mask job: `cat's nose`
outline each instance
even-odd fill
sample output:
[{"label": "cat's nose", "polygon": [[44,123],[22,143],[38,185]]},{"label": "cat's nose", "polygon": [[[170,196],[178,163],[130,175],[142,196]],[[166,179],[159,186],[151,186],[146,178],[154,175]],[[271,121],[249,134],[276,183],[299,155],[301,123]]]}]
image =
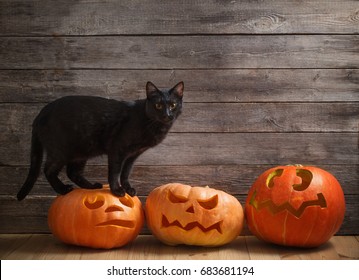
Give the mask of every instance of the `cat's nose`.
[{"label": "cat's nose", "polygon": [[172,115],[165,115],[163,119],[164,121],[169,122],[174,120],[174,116]]}]

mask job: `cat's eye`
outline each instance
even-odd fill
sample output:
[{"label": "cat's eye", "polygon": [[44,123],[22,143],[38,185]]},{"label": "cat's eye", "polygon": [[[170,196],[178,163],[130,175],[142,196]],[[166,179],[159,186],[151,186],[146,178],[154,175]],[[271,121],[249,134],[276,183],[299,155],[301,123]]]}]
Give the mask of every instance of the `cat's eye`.
[{"label": "cat's eye", "polygon": [[177,104],[175,103],[171,103],[169,106],[170,111],[171,110],[174,110],[177,106]]},{"label": "cat's eye", "polygon": [[155,107],[157,110],[162,110],[163,109],[163,105],[161,103],[157,103],[156,102]]}]

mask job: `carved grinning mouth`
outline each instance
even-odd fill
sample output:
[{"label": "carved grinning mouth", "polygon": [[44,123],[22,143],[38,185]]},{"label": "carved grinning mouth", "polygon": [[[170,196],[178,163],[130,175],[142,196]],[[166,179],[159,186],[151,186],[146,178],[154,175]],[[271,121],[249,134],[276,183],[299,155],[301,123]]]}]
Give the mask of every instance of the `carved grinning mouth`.
[{"label": "carved grinning mouth", "polygon": [[296,209],[288,202],[286,202],[280,205],[276,205],[272,200],[267,200],[262,202],[258,202],[255,198],[256,196],[256,192],[255,192],[250,200],[250,204],[255,208],[258,210],[260,210],[264,208],[268,208],[272,214],[276,214],[282,211],[286,210],[293,215],[298,218],[302,215],[305,209],[310,206],[318,206],[322,208],[326,208],[327,204],[323,194],[318,192],[317,196],[317,200],[304,201],[298,209]]},{"label": "carved grinning mouth", "polygon": [[222,231],[220,225],[221,222],[218,222],[208,227],[207,228],[202,225],[196,221],[195,222],[191,222],[184,226],[177,220],[174,221],[170,223],[164,214],[163,216],[162,214],[162,227],[164,227],[166,228],[174,226],[174,227],[178,227],[187,231],[189,231],[195,228],[199,228],[201,231],[205,233],[210,231],[213,230],[217,230],[221,235],[222,233]]}]

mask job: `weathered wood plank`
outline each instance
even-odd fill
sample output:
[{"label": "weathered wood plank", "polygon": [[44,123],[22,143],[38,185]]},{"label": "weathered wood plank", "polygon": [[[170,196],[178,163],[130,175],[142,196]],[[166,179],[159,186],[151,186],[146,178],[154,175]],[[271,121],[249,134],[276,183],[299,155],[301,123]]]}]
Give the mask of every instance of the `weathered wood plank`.
[{"label": "weathered wood plank", "polygon": [[174,127],[174,132],[276,132],[354,132],[359,131],[358,121],[359,119],[359,103],[347,104],[328,104],[324,103],[316,104],[298,104],[294,103],[278,104],[274,103],[240,104],[235,104],[231,103],[225,104],[218,103],[204,104],[199,104],[186,104],[184,114],[178,121]]},{"label": "weathered wood plank", "polygon": [[[273,246],[272,244],[264,242],[256,238],[249,236],[246,239],[246,244],[251,260],[267,260],[271,259],[280,260],[331,260],[340,259],[340,257],[337,252],[336,252],[331,240],[324,245],[317,248],[307,248],[304,250],[298,250],[298,248],[289,247],[281,246]],[[339,238],[346,238],[341,236]],[[331,239],[337,238],[336,236]]]},{"label": "weathered wood plank", "polygon": [[124,100],[140,99],[145,97],[145,83],[149,80],[154,82],[159,87],[170,87],[181,80],[185,81],[185,102],[196,102],[200,103],[215,102],[229,102],[233,103],[248,102],[346,102],[359,101],[359,69],[263,69],[213,70],[206,70],[40,70],[0,70],[0,102],[40,102],[47,103],[57,98],[68,95],[92,95]]},{"label": "weathered wood plank", "polygon": [[333,237],[331,241],[335,248],[339,256],[343,259],[349,260],[350,259],[359,259],[359,250],[358,246],[359,242],[357,238],[354,236],[348,236],[344,238],[337,237]]},{"label": "weathered wood plank", "polygon": [[[14,198],[6,196],[0,196],[1,203],[0,206],[0,223],[2,226],[0,229],[0,233],[40,233],[49,232],[47,224],[47,212],[54,198],[53,196],[47,197],[30,197],[21,202],[19,202]],[[358,234],[359,222],[359,195],[346,195],[346,212],[344,221],[340,229],[337,234],[340,235],[351,235]],[[246,198],[245,195],[236,196],[239,201],[240,201],[243,206]],[[143,233],[149,234],[147,227],[143,229]],[[144,203],[147,197],[140,197],[141,201]]]},{"label": "weathered wood plank", "polygon": [[359,232],[359,196],[355,195],[345,195],[346,209],[345,215],[342,227],[341,228],[338,233],[339,234],[347,235],[351,235]]},{"label": "weathered wood plank", "polygon": [[181,165],[192,164],[192,165],[241,164],[264,164],[291,163],[300,162],[304,164],[359,164],[358,149],[358,134],[344,133],[259,133],[205,133],[201,134],[190,133],[170,134],[158,147],[147,151],[139,160],[139,164],[149,162],[154,165],[170,165],[174,163]]},{"label": "weathered wood plank", "polygon": [[21,36],[32,35],[51,35],[55,33],[63,35],[142,34],[191,34],[195,33],[218,34],[236,34],[243,33],[248,34],[297,33],[358,33],[359,21],[359,5],[357,1],[344,0],[330,1],[285,1],[281,0],[268,2],[256,1],[233,1],[227,0],[218,2],[214,0],[180,1],[149,1],[129,0],[119,2],[115,0],[107,1],[73,1],[65,0],[57,1],[56,5],[48,1],[25,1],[1,0],[0,5],[1,15],[0,34]]},{"label": "weathered wood plank", "polygon": [[140,235],[132,242],[119,250],[98,250],[89,248],[65,245],[50,234],[2,234],[0,237],[0,259],[5,260],[122,260],[235,260],[282,260],[280,259],[321,260],[358,259],[359,255],[358,251],[359,243],[355,241],[355,236],[334,236],[324,245],[317,248],[307,249],[279,246],[263,242],[253,236],[240,236],[228,245],[214,248],[190,246],[167,246],[158,241],[154,236],[150,236]]},{"label": "weathered wood plank", "polygon": [[[320,165],[325,164],[359,164],[358,149],[358,133],[170,133],[162,143],[144,153],[138,160],[138,164],[143,165],[199,165],[262,164],[290,164],[296,163]],[[25,165],[29,162],[30,135],[21,133],[1,133],[0,138],[1,147],[0,152],[0,165]],[[88,161],[99,164],[106,164],[106,157],[101,157]]]},{"label": "weathered wood plank", "polygon": [[[258,176],[266,170],[275,165],[226,165],[204,166],[145,166],[135,164],[130,180],[140,196],[146,196],[153,188],[167,183],[176,182],[198,186],[207,186],[220,189],[235,195],[246,195],[250,187]],[[15,197],[18,191],[24,182],[28,172],[28,166],[0,166],[0,195],[5,195]],[[357,165],[320,165],[319,167],[333,174],[340,183],[345,193],[359,195],[359,174]],[[96,166],[90,165],[86,167],[85,176],[92,182],[96,182],[107,183],[107,165]],[[42,172],[29,196],[50,196],[56,193],[49,185]],[[63,172],[60,177],[65,183],[71,183]]]},{"label": "weathered wood plank", "polygon": [[194,69],[217,68],[359,68],[359,35],[323,35],[319,36],[309,35],[293,35],[281,36],[276,35],[272,36],[211,36],[135,36],[115,37],[111,36],[85,37],[0,37],[0,69],[71,69],[75,68],[88,69],[92,68],[103,69]]},{"label": "weathered wood plank", "polygon": [[24,234],[20,235],[0,235],[0,246],[5,249],[0,251],[0,257],[3,261],[8,259],[13,260],[42,260],[46,259],[59,260],[119,260],[177,260],[175,259],[189,260],[232,259],[248,259],[249,257],[246,247],[246,239],[254,239],[255,237],[240,236],[230,245],[214,248],[190,246],[167,246],[160,242],[153,236],[148,236],[140,235],[131,243],[119,249],[107,250],[99,250],[83,247],[66,245],[62,243],[53,236],[48,234]]},{"label": "weathered wood plank", "polygon": [[[183,113],[173,126],[172,132],[359,132],[358,122],[359,118],[359,103],[307,103],[303,104],[299,103],[238,103],[186,103],[184,107]],[[31,134],[31,127],[32,121],[45,104],[34,103],[20,103],[0,104],[0,128],[3,133],[14,133],[18,132]]]}]

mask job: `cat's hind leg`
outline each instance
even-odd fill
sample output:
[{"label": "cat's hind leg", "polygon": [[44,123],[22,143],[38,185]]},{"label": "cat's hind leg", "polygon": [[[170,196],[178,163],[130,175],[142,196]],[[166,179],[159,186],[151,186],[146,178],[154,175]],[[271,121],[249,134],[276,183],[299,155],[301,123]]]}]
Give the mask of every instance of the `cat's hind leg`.
[{"label": "cat's hind leg", "polygon": [[53,188],[56,192],[63,195],[74,189],[71,185],[66,185],[62,183],[58,177],[58,175],[64,166],[65,164],[60,161],[53,160],[49,157],[48,157],[45,164],[44,171],[46,177],[48,181]]},{"label": "cat's hind leg", "polygon": [[74,161],[67,164],[67,175],[69,179],[77,185],[82,188],[89,189],[99,189],[103,187],[102,184],[98,183],[93,183],[95,184],[90,183],[87,179],[83,177],[83,172],[86,164],[86,160],[82,161]]}]

